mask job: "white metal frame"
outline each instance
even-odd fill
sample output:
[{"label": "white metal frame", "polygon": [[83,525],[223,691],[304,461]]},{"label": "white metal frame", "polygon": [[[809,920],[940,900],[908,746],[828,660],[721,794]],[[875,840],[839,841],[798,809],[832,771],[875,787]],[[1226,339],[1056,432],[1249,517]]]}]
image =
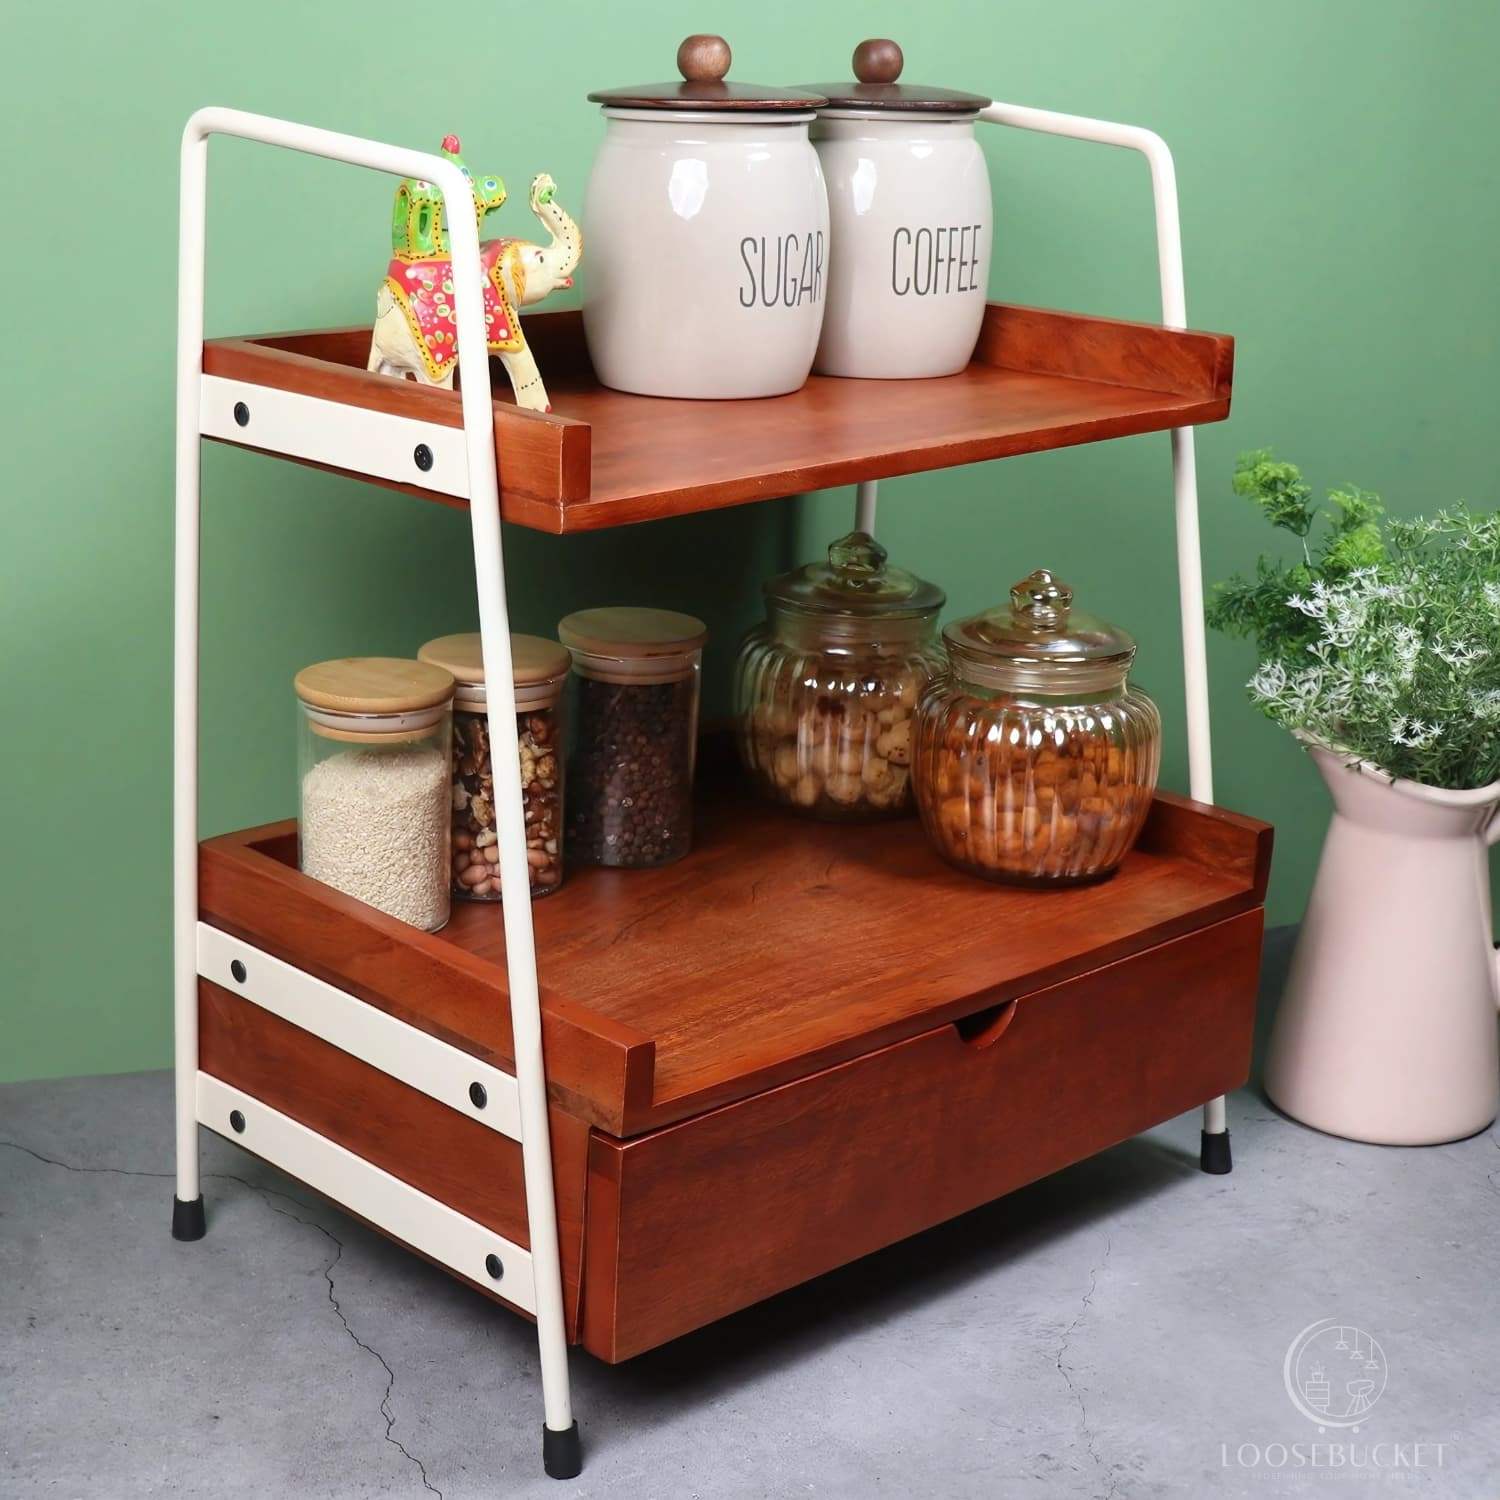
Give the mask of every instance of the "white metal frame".
[{"label": "white metal frame", "polygon": [[[384,479],[407,480],[469,501],[483,653],[490,684],[489,728],[498,766],[500,879],[508,890],[528,890],[489,372],[482,317],[479,240],[469,184],[458,168],[442,157],[234,110],[211,108],[196,112],[183,131],[181,157],[176,435],[173,887],[177,1198],[184,1205],[200,1200],[197,1128],[207,1126],[249,1146],[344,1205],[481,1285],[495,1280],[485,1261],[498,1258],[501,1294],[537,1317],[546,1430],[553,1435],[573,1430],[531,906],[526,900],[502,903],[515,1060],[515,1077],[493,1069],[296,968],[198,921],[198,716],[201,439],[214,436]],[[217,133],[432,183],[443,196],[453,257],[463,427],[455,429],[202,374],[207,140]],[[521,1143],[530,1253],[198,1068],[197,988],[200,974]],[[1212,801],[1207,675],[1193,431],[1171,431],[1191,792],[1200,801]],[[988,122],[1141,151],[1152,173],[1164,324],[1187,326],[1175,174],[1170,152],[1159,136],[1140,128],[998,103],[980,113]],[[857,486],[856,526],[874,534],[877,484]],[[1205,1105],[1205,1131],[1226,1130],[1223,1099]]]},{"label": "white metal frame", "polygon": [[[1171,429],[1171,441],[1181,625],[1183,645],[1190,794],[1197,801],[1212,803],[1213,789],[1208,678],[1194,431],[1189,427]],[[1175,164],[1164,139],[1145,128],[998,102],[979,112],[980,120],[1023,130],[1135,150],[1146,156],[1152,179],[1163,325],[1175,329],[1187,328],[1185,288]],[[856,529],[874,535],[877,489],[874,481],[859,484],[856,502]],[[1221,1096],[1204,1105],[1203,1129],[1207,1135],[1227,1132],[1226,1102]]]},{"label": "white metal frame", "polygon": [[[176,434],[174,679],[174,985],[177,1161],[176,1196],[185,1205],[201,1198],[197,1130],[200,1123],[221,1127],[222,1111],[206,1118],[205,1104],[222,1085],[199,1078],[197,988],[200,966],[197,894],[200,449],[203,435],[229,435],[269,448],[391,478],[368,457],[390,465],[423,444],[428,461],[398,474],[469,499],[483,658],[491,688],[487,715],[495,762],[501,880],[507,891],[529,890],[488,359],[481,303],[482,269],[471,187],[461,171],[444,157],[233,110],[209,107],[188,120],[181,146]],[[330,403],[247,388],[244,426],[235,418],[235,391],[202,373],[208,140],[224,134],[434,184],[443,197],[452,250],[463,427],[461,448],[452,429],[374,413],[351,413]],[[509,1246],[504,1295],[523,1290],[537,1322],[546,1430],[561,1435],[573,1429],[532,915],[529,900],[502,903],[530,1254]],[[288,1131],[271,1123],[290,1169],[401,1238],[416,1199],[390,1192],[385,1173],[300,1126]],[[438,1259],[468,1254],[466,1230],[432,1239]],[[407,1218],[390,1220],[398,1201]]]}]

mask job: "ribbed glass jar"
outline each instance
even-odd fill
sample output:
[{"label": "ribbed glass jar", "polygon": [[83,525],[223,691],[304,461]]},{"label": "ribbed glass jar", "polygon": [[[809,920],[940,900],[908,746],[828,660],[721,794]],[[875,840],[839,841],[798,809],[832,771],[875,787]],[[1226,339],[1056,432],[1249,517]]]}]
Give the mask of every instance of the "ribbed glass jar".
[{"label": "ribbed glass jar", "polygon": [[814,564],[766,584],[767,621],[751,630],[741,643],[736,668],[737,736],[741,757],[757,789],[768,798],[812,816],[833,820],[861,820],[900,816],[912,812],[910,777],[912,721],[921,691],[945,663],[935,628],[943,592],[903,571],[885,567],[885,552],[865,534],[854,533],[831,546],[828,565]]},{"label": "ribbed glass jar", "polygon": [[1135,645],[1125,634],[1070,609],[1071,591],[1040,572],[1017,586],[1009,622],[995,612],[948,626],[943,632],[953,670],[928,688],[918,705],[913,770],[917,802],[927,834],[943,857],[967,871],[994,880],[1045,886],[1102,879],[1116,869],[1139,835],[1151,805],[1159,768],[1161,719],[1151,699],[1125,682]]},{"label": "ribbed glass jar", "polygon": [[1135,841],[1149,809],[1159,767],[1161,720],[1155,705],[1142,692],[1129,688],[1085,702],[1015,696],[957,679],[933,684],[918,709],[915,761],[918,803],[928,835],[944,858],[974,873],[997,880],[1044,883],[1087,881],[1113,872]]}]

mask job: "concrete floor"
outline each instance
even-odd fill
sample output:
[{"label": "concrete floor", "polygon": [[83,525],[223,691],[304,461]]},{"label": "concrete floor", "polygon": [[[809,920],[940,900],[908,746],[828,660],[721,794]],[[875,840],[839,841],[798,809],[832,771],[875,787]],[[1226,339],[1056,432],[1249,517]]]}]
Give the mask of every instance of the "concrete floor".
[{"label": "concrete floor", "polygon": [[[1196,1171],[1198,1118],[1186,1116],[1012,1197],[617,1369],[575,1355],[573,1388],[587,1447],[583,1478],[564,1485],[540,1477],[537,1364],[532,1330],[218,1138],[204,1135],[210,1236],[193,1246],[170,1241],[170,1080],[156,1074],[4,1086],[0,1104],[0,1495],[29,1496],[506,1496],[717,1497],[724,1496],[1113,1497],[1419,1494],[1492,1497],[1500,1484],[1500,1424],[1492,1394],[1500,1315],[1493,1249],[1500,1236],[1500,1158],[1494,1133],[1427,1151],[1365,1148],[1288,1123],[1250,1091],[1231,1101],[1236,1172],[1220,1179]],[[1283,1357],[1300,1330],[1325,1317],[1367,1329],[1385,1350],[1389,1383],[1359,1433],[1319,1430],[1293,1407],[1283,1383]],[[1268,990],[1284,966],[1286,934],[1272,935]]]}]

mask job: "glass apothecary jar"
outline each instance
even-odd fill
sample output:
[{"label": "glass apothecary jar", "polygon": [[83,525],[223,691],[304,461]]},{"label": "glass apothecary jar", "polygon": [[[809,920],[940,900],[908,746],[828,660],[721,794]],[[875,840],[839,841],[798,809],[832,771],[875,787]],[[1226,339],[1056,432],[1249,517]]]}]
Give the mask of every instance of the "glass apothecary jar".
[{"label": "glass apothecary jar", "polygon": [[910,780],[912,720],[921,691],[945,662],[936,634],[936,619],[946,597],[940,588],[888,563],[886,550],[865,533],[853,532],[830,545],[826,561],[810,564],[766,582],[767,619],[741,643],[736,670],[737,738],[742,759],[758,789],[768,798],[819,818],[852,820],[899,816],[912,810]]},{"label": "glass apothecary jar", "polygon": [[449,919],[449,826],[452,675],[436,666],[394,658],[346,658],[311,665],[297,674],[294,685],[300,708],[298,740],[300,867],[304,873],[413,926],[435,932]]},{"label": "glass apothecary jar", "polygon": [[574,612],[559,622],[558,637],[571,653],[576,682],[567,825],[568,857],[608,866],[645,867],[669,864],[690,850],[702,648],[708,632],[701,619],[660,609],[608,607]]},{"label": "glass apothecary jar", "polygon": [[[442,636],[423,645],[418,659],[444,669],[455,678],[451,788],[452,894],[462,900],[500,901],[502,893],[499,866],[498,831],[484,664],[479,632]],[[532,635],[513,634],[510,639],[530,894],[534,898],[551,893],[561,885],[564,791],[562,752],[562,698],[570,664],[569,652],[559,643]]]},{"label": "glass apothecary jar", "polygon": [[1072,589],[1040,569],[1011,589],[1011,604],[947,625],[943,633],[952,671],[929,688],[918,706],[914,766],[917,801],[927,833],[943,857],[961,868],[994,880],[1037,885],[1076,883],[1103,878],[1118,866],[1137,838],[1148,813],[1159,767],[1161,720],[1153,701],[1126,682],[1136,648],[1130,635],[1072,607]]}]

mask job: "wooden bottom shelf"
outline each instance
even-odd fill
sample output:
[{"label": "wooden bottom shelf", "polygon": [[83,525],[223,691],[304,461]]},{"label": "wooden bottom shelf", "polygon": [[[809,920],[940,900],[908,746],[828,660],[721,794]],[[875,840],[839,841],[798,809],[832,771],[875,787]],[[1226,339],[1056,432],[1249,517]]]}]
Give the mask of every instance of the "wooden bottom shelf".
[{"label": "wooden bottom shelf", "polygon": [[[554,1170],[569,1337],[608,1362],[623,1360],[1034,1181],[1244,1083],[1249,1069],[1262,925],[1257,908],[1005,1005],[981,1024],[945,1024],[809,1076],[630,1139],[620,1139],[553,1109]],[[308,1126],[520,1245],[528,1246],[519,1145],[205,980],[199,1012],[204,1070]]]},{"label": "wooden bottom shelf", "polygon": [[[1262,904],[1271,832],[1263,824],[1165,794],[1158,796],[1141,841],[1112,880],[1098,885],[1048,892],[997,887],[952,870],[933,853],[915,819],[854,828],[803,821],[726,789],[700,806],[692,854],[675,865],[648,871],[571,869],[561,890],[534,906],[549,1082],[559,1106],[618,1137],[631,1136],[750,1095],[1073,977]],[[201,851],[200,904],[204,919],[487,1061],[508,1067],[511,1055],[503,924],[498,906],[459,903],[442,933],[423,934],[299,873],[294,826],[290,821],[209,840]]]},{"label": "wooden bottom shelf", "polygon": [[[913,821],[858,829],[807,824],[727,793],[702,808],[694,852],[679,864],[651,872],[581,870],[535,908],[568,1334],[603,1359],[619,1361],[990,1200],[1240,1085],[1248,1074],[1271,835],[1265,825],[1167,795],[1158,796],[1142,841],[1110,883],[1047,893],[990,886],[941,865]],[[462,906],[444,933],[422,934],[300,875],[291,823],[210,839],[201,850],[202,919],[473,1055],[505,1067],[510,1045],[500,911]],[[202,1069],[516,1243],[528,1245],[519,1145],[214,983],[199,990]]]}]

